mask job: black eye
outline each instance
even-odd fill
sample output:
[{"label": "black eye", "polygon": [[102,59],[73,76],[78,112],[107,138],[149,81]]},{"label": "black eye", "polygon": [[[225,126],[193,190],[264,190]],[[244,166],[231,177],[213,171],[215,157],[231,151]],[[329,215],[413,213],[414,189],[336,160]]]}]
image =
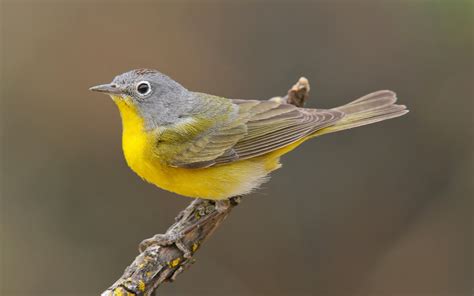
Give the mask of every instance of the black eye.
[{"label": "black eye", "polygon": [[149,83],[150,82],[145,81],[141,81],[143,82],[138,83],[137,88],[136,88],[138,93],[142,95],[146,95],[147,94],[151,91],[151,87]]}]

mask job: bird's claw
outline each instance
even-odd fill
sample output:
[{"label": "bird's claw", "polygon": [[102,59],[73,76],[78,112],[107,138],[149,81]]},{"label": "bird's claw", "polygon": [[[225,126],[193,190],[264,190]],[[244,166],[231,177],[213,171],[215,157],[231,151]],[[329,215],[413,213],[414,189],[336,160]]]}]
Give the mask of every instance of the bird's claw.
[{"label": "bird's claw", "polygon": [[178,249],[183,252],[184,258],[191,258],[192,253],[187,246],[183,243],[182,239],[184,238],[184,234],[180,232],[169,232],[165,234],[156,234],[151,238],[143,240],[139,245],[139,251],[142,252],[146,250],[149,247],[154,245],[163,247],[168,246],[175,244]]}]

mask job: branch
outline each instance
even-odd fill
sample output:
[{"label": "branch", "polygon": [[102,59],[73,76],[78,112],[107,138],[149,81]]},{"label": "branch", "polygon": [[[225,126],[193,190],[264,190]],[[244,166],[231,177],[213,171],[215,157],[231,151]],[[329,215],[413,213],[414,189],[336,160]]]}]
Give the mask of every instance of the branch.
[{"label": "branch", "polygon": [[[195,200],[175,218],[175,223],[168,228],[165,235],[171,237],[179,235],[180,239],[176,242],[165,246],[156,244],[160,234],[143,241],[140,245],[140,253],[131,264],[125,270],[122,276],[101,295],[104,296],[131,296],[152,295],[160,285],[168,281],[174,281],[178,275],[195,262],[193,255],[214,231],[227,217],[233,209],[240,201],[240,197],[232,197],[223,209],[220,204],[213,201],[200,199]],[[302,107],[308,98],[308,94],[310,89],[308,80],[302,76],[297,83],[289,90],[287,95],[283,97],[275,97],[270,99]]]}]

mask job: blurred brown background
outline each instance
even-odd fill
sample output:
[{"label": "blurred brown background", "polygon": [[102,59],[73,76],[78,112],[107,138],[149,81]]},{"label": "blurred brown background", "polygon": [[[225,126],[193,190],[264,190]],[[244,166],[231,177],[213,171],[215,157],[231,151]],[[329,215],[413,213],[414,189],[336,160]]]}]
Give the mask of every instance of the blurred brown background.
[{"label": "blurred brown background", "polygon": [[138,242],[166,229],[189,200],[147,185],[128,169],[122,156],[120,117],[110,98],[87,91],[89,86],[110,81],[117,74],[137,67],[158,68],[190,89],[235,98],[267,98],[284,93],[303,74],[312,84],[310,107],[334,107],[377,89],[393,89],[412,112],[402,118],[312,140],[284,159],[284,168],[273,174],[273,180],[243,202],[199,252],[196,264],[175,282],[159,290],[162,295],[472,295],[473,281],[472,271],[473,121],[473,1],[380,1],[246,2],[44,1],[2,1],[1,6],[1,291],[1,295],[97,295],[112,283],[137,254]]}]

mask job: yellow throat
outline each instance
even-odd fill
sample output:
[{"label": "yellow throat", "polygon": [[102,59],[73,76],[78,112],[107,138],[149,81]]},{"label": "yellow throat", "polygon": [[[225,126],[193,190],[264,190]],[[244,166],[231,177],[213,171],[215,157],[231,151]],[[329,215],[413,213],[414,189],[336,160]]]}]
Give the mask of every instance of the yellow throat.
[{"label": "yellow throat", "polygon": [[135,106],[131,103],[130,98],[124,98],[115,96],[111,96],[118,107],[121,115],[123,132],[122,137],[122,146],[127,163],[132,169],[138,173],[135,169],[147,154],[147,147],[152,138],[144,129],[144,120],[138,113]]}]

